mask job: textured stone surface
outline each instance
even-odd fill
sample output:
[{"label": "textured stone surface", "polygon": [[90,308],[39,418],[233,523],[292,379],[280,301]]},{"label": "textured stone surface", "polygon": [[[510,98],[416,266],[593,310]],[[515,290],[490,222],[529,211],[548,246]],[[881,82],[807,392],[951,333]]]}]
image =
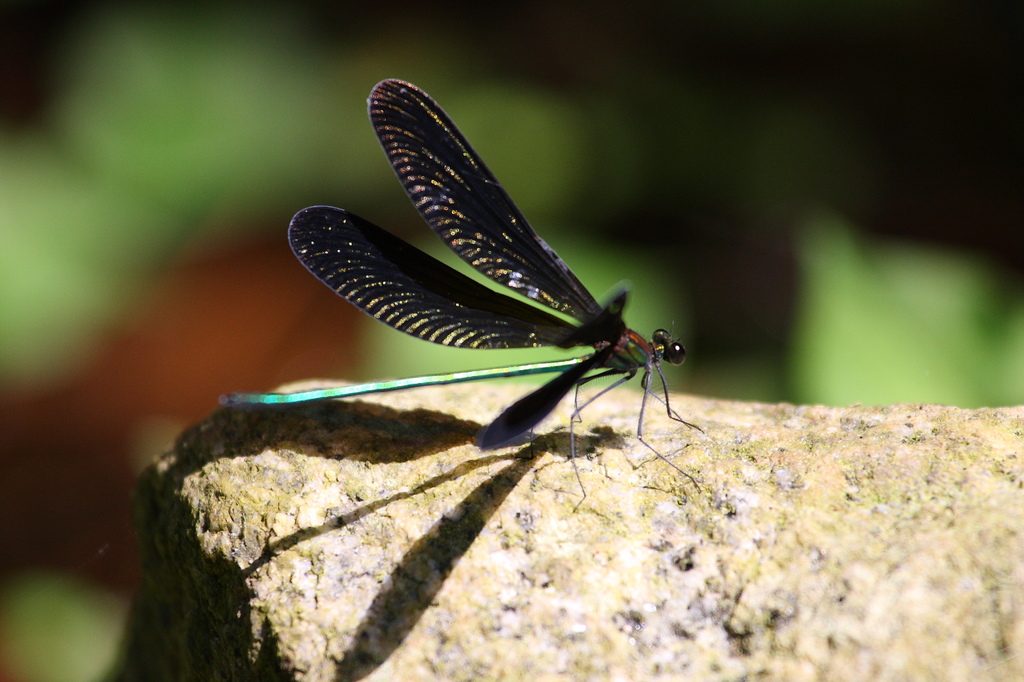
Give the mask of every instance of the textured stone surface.
[{"label": "textured stone surface", "polygon": [[928,405],[833,408],[724,402],[674,395],[675,408],[706,434],[672,423],[652,404],[646,426],[650,443],[699,481],[700,489],[639,445],[634,434],[640,395],[621,389],[603,397],[584,412],[577,466],[588,497],[584,500],[568,453],[567,406],[546,422],[534,444],[483,453],[470,445],[474,431],[525,390],[513,384],[483,384],[410,391],[353,401],[249,412],[221,410],[183,434],[176,446],[145,472],[139,484],[137,515],[146,580],[136,602],[123,679],[155,680],[542,679],[546,677],[828,680],[1023,679],[1024,659],[1024,408],[970,410]]}]

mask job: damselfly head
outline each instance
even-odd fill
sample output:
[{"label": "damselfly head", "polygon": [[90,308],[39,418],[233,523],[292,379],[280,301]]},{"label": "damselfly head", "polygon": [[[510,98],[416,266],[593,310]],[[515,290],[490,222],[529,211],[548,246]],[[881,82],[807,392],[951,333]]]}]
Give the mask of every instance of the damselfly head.
[{"label": "damselfly head", "polygon": [[669,332],[663,329],[658,329],[653,333],[651,341],[656,354],[662,359],[673,365],[680,365],[684,362],[686,353],[684,346],[674,339]]}]

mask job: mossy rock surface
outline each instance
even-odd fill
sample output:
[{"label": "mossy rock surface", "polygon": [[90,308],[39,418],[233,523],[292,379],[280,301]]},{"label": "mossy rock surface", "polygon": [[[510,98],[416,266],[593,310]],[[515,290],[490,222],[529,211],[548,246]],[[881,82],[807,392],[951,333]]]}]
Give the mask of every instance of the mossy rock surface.
[{"label": "mossy rock surface", "polygon": [[1012,680],[1024,678],[1024,407],[970,410],[931,405],[835,408],[727,402],[673,395],[672,406],[704,434],[667,419],[658,402],[649,402],[644,434],[649,443],[697,481],[697,485],[649,452],[635,437],[639,394],[616,390],[587,408],[578,433],[576,467],[569,460],[568,405],[545,422],[532,444],[485,453],[471,445],[475,431],[525,391],[512,383],[431,388],[278,410],[219,410],[189,430],[140,479],[136,510],[146,578],[135,605],[123,680],[561,679]]}]

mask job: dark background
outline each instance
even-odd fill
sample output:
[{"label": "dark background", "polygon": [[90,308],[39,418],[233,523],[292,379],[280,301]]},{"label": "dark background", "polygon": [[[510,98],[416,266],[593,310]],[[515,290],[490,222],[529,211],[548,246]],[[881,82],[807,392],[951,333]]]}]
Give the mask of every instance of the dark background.
[{"label": "dark background", "polygon": [[105,658],[80,653],[112,647],[138,571],[130,513],[131,488],[138,470],[188,425],[214,410],[219,393],[318,376],[365,379],[505,364],[505,356],[448,354],[374,324],[331,294],[294,261],[283,235],[294,211],[317,202],[344,206],[423,246],[436,242],[405,200],[365,119],[365,99],[374,83],[391,76],[413,81],[433,95],[450,114],[537,228],[599,297],[623,278],[634,282],[629,322],[645,335],[662,325],[684,338],[690,357],[674,388],[715,397],[836,404],[917,401],[973,406],[1021,403],[1024,392],[1024,239],[1024,101],[1024,5],[1018,2],[781,2],[675,3],[301,3],[259,6],[215,2],[195,11],[130,3],[6,3],[0,11],[0,563],[0,679],[85,679],[103,668]]}]

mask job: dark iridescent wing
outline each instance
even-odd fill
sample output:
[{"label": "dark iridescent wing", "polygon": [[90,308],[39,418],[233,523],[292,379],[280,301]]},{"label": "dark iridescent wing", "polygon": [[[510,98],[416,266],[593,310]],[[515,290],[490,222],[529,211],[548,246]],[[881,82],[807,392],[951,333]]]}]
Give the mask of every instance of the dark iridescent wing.
[{"label": "dark iridescent wing", "polygon": [[438,236],[466,262],[490,279],[511,288],[523,296],[584,322],[600,312],[601,307],[565,264],[533,230],[508,195],[449,118],[429,96],[412,84],[397,80],[386,80],[374,87],[369,99],[369,114],[377,136],[405,190],[422,216]]},{"label": "dark iridescent wing", "polygon": [[382,229],[344,210],[325,206],[305,208],[294,216],[289,228],[289,239],[293,252],[308,270],[329,287],[368,314],[394,328],[424,340],[455,347],[494,349],[555,345],[576,329],[573,325],[527,303],[489,289]]},{"label": "dark iridescent wing", "polygon": [[595,368],[602,366],[611,356],[614,351],[613,347],[608,346],[569,369],[504,410],[492,423],[485,427],[477,434],[476,445],[482,449],[494,449],[513,442],[532,429],[551,413],[568,391],[579,384],[585,374]]}]

